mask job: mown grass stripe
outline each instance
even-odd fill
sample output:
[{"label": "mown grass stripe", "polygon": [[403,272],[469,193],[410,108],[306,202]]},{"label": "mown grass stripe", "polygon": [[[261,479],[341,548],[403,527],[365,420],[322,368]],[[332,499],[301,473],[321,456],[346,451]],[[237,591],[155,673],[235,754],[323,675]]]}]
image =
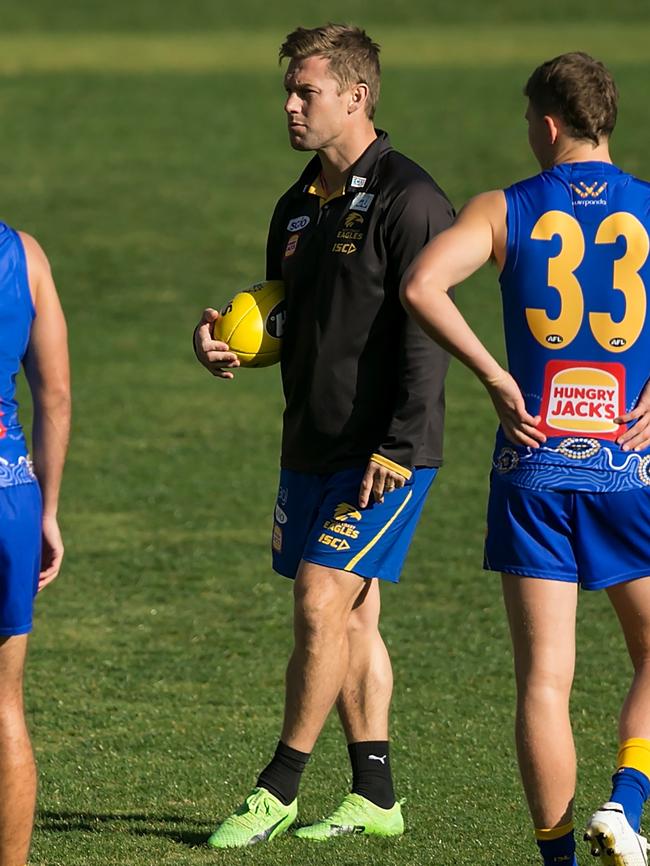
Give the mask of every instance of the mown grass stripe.
[{"label": "mown grass stripe", "polygon": [[[223,31],[178,35],[158,34],[56,33],[6,34],[0,37],[0,74],[16,74],[32,71],[108,71],[138,73],[169,70],[193,72],[227,70],[274,70],[281,31]],[[419,67],[454,66],[501,66],[534,62],[567,50],[586,50],[614,64],[650,62],[650,25],[645,21],[637,25],[623,24],[515,25],[505,27],[483,26],[470,29],[463,26],[444,26],[433,28],[377,28],[372,34],[382,45],[383,66]]]}]

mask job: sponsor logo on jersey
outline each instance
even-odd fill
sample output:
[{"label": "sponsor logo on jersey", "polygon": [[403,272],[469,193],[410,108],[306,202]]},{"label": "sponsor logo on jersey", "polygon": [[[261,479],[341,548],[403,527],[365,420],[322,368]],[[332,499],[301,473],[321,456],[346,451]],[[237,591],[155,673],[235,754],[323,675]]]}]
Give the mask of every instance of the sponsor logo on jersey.
[{"label": "sponsor logo on jersey", "polygon": [[284,511],[279,504],[276,504],[275,511],[275,519],[277,523],[282,525],[287,523],[287,515]]},{"label": "sponsor logo on jersey", "polygon": [[305,228],[310,222],[310,217],[306,215],[302,215],[304,216],[297,217],[290,220],[287,226],[287,230],[290,232],[298,232]]},{"label": "sponsor logo on jersey", "polygon": [[367,179],[364,177],[353,175],[350,184],[351,188],[361,189],[365,186]]},{"label": "sponsor logo on jersey", "polygon": [[588,435],[595,438],[614,439],[626,428],[614,423],[614,419],[625,412],[625,367],[619,363],[602,363],[574,361],[550,361],[546,364],[541,409],[542,422],[539,429],[547,435]]},{"label": "sponsor logo on jersey", "polygon": [[276,523],[274,523],[272,537],[272,544],[273,550],[279,553],[282,551],[283,539],[283,533],[281,527]]},{"label": "sponsor logo on jersey", "polygon": [[349,210],[354,211],[367,212],[369,209],[375,196],[369,193],[358,193],[354,198],[351,203]]},{"label": "sponsor logo on jersey", "polygon": [[353,242],[336,242],[332,248],[332,252],[337,253],[341,253],[347,255],[352,254],[357,251],[358,248],[356,246]]},{"label": "sponsor logo on jersey", "polygon": [[571,183],[570,188],[575,194],[572,202],[574,206],[587,206],[600,205],[602,206],[607,204],[607,199],[601,196],[608,186],[606,181],[602,182],[596,181],[592,184],[588,184],[581,180],[578,185]]},{"label": "sponsor logo on jersey", "polygon": [[0,409],[0,439],[4,438],[6,436],[7,430],[5,426],[4,426],[2,422],[2,418],[4,414],[1,408]]},{"label": "sponsor logo on jersey", "polygon": [[287,504],[288,498],[288,492],[289,492],[287,487],[280,486],[278,494],[278,502],[283,506]]},{"label": "sponsor logo on jersey", "polygon": [[285,301],[282,300],[272,308],[266,319],[265,328],[268,334],[274,338],[279,339],[283,336],[286,319],[286,308]]},{"label": "sponsor logo on jersey", "polygon": [[292,234],[289,238],[285,249],[284,258],[292,256],[295,252],[298,242],[299,238],[299,234]]}]

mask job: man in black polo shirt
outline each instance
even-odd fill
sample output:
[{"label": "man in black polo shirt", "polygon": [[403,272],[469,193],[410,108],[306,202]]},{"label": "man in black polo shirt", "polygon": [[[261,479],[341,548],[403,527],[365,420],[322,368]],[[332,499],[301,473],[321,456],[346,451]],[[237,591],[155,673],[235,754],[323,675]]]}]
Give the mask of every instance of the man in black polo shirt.
[{"label": "man in black polo shirt", "polygon": [[[425,498],[440,464],[444,407],[443,382],[449,359],[401,310],[398,287],[405,270],[427,241],[451,224],[454,212],[444,194],[424,170],[392,149],[386,134],[374,128],[373,118],[379,90],[378,46],[356,27],[331,25],[290,33],[279,54],[290,61],[285,77],[287,119],[292,148],[317,152],[296,183],[280,199],[273,214],[267,244],[267,278],[285,281],[287,311],[281,365],[285,399],[280,482],[272,540],[274,570],[295,580],[294,649],[287,670],[284,726],[275,754],[240,809],[219,826],[208,842],[214,847],[238,847],[273,838],[295,822],[299,779],[331,708],[336,704],[347,739],[353,774],[352,791],[327,819],[296,831],[301,838],[321,840],[347,833],[398,835],[403,832],[402,814],[393,791],[388,749],[388,713],[392,690],[391,664],[378,628],[380,606],[379,579],[396,583]],[[194,333],[197,358],[216,376],[231,379],[238,361],[226,344],[212,340],[211,329],[219,313],[209,308]]]}]

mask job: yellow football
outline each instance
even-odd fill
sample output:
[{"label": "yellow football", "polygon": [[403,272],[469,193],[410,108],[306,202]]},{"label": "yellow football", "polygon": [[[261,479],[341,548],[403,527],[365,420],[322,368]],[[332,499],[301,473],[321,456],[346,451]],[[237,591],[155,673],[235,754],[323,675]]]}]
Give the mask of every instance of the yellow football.
[{"label": "yellow football", "polygon": [[285,306],[284,283],[280,280],[271,280],[257,283],[239,292],[220,311],[220,316],[213,328],[214,338],[228,344],[230,350],[236,354],[242,367],[267,367],[280,361],[282,334],[286,317]]}]

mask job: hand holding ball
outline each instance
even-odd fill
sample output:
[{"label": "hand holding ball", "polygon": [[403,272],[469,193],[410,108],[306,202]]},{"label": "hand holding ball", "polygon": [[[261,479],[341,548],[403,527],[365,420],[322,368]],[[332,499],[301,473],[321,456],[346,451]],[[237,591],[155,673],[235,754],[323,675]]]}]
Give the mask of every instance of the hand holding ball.
[{"label": "hand holding ball", "polygon": [[230,350],[236,354],[242,367],[267,367],[280,361],[281,341],[286,316],[284,294],[284,283],[278,279],[257,283],[246,289],[237,293],[230,302],[223,307],[213,329],[213,337],[228,344]]}]

